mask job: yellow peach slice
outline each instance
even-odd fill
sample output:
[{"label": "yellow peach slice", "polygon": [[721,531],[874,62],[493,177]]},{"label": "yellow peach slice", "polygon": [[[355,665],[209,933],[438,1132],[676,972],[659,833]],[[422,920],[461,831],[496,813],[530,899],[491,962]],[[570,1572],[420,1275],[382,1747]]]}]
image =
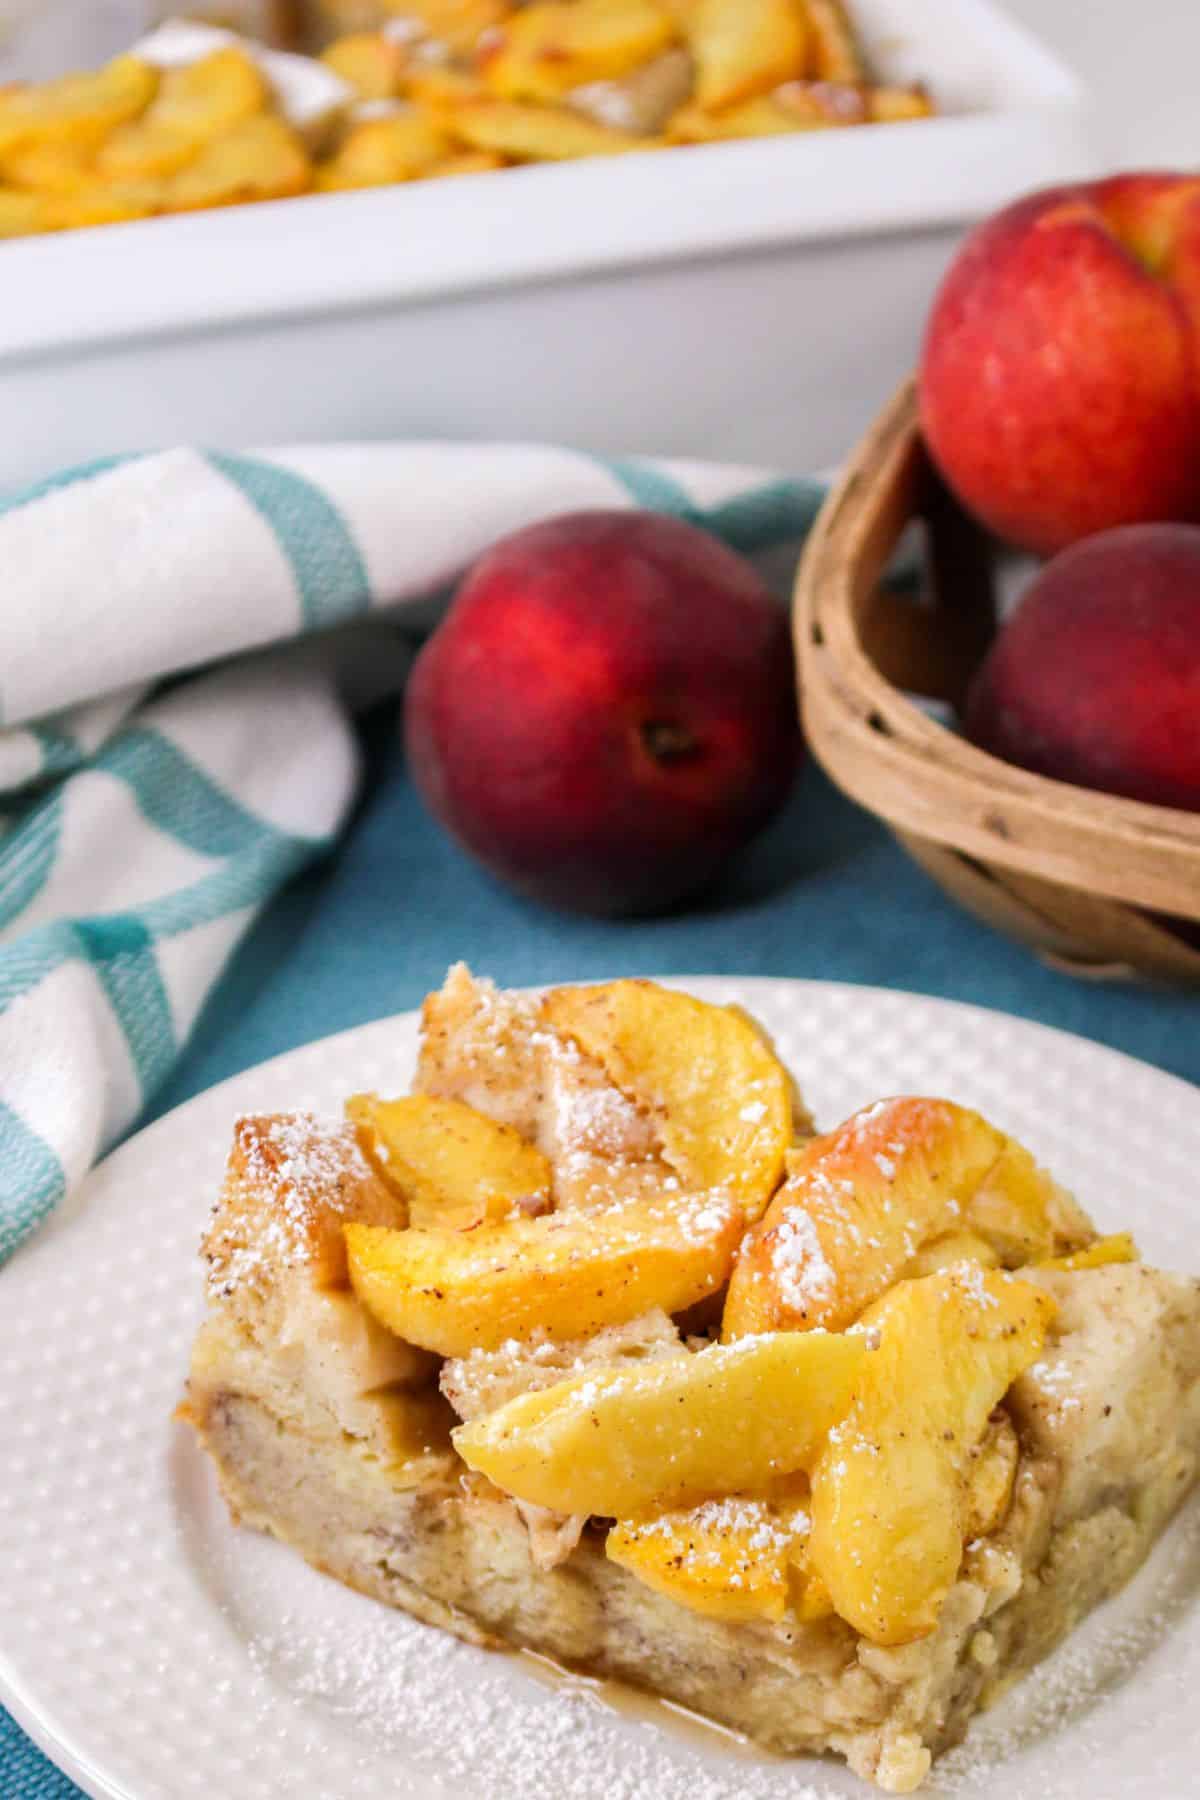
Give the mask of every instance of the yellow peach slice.
[{"label": "yellow peach slice", "polygon": [[370,101],[393,98],[402,92],[409,59],[404,47],[381,32],[362,31],[343,36],[327,47],[322,54],[322,61],[354,88],[359,98]]},{"label": "yellow peach slice", "polygon": [[834,1131],[789,1154],[787,1178],[761,1221],[746,1237],[730,1286],[723,1323],[724,1337],[772,1329],[844,1328],[902,1275],[926,1243],[964,1229],[985,1240],[1001,1261],[1018,1264],[1047,1256],[1056,1245],[1061,1217],[1064,1231],[1087,1230],[1065,1197],[1025,1151],[975,1112],[943,1100],[909,1097],[881,1101],[863,1110]]},{"label": "yellow peach slice", "polygon": [[919,86],[907,87],[880,85],[868,87],[866,93],[869,120],[874,123],[892,123],[923,119],[932,116],[934,109],[930,96]]},{"label": "yellow peach slice", "polygon": [[676,37],[671,15],[651,0],[551,0],[525,7],[497,35],[496,49],[483,52],[482,62],[487,85],[499,97],[510,100],[559,101],[573,88],[597,81],[620,78],[666,49]]},{"label": "yellow peach slice", "polygon": [[380,1321],[406,1340],[449,1357],[543,1334],[554,1341],[592,1335],[608,1326],[628,1322],[654,1307],[678,1314],[719,1289],[728,1275],[742,1227],[738,1206],[725,1195],[619,1204],[605,1210],[517,1218],[467,1231],[438,1228],[401,1230],[354,1225],[345,1228],[349,1268],[353,1289]]},{"label": "yellow peach slice", "polygon": [[246,54],[229,46],[186,66],[165,71],[153,100],[140,117],[119,127],[104,143],[97,154],[94,172],[103,179],[134,180],[174,174],[192,158],[201,146],[268,107],[271,95],[261,72]]},{"label": "yellow peach slice", "polygon": [[167,191],[163,183],[147,180],[118,182],[86,180],[70,190],[47,194],[45,198],[56,225],[61,228],[77,228],[133,221],[153,216],[167,209]]},{"label": "yellow peach slice", "polygon": [[549,1161],[513,1129],[495,1122],[462,1102],[420,1094],[387,1101],[368,1093],[351,1097],[345,1107],[364,1153],[382,1179],[407,1201],[409,1226],[443,1226],[466,1230],[486,1220],[497,1221],[519,1212],[538,1213],[549,1209],[552,1177]]},{"label": "yellow peach slice", "polygon": [[300,137],[281,119],[266,114],[252,116],[208,143],[167,184],[169,211],[201,210],[244,202],[286,197],[305,192],[311,185],[312,169]]},{"label": "yellow peach slice", "polygon": [[802,1497],[778,1502],[761,1496],[737,1495],[704,1501],[693,1507],[666,1511],[638,1521],[616,1523],[607,1536],[606,1554],[650,1587],[694,1611],[723,1620],[783,1619],[792,1602],[796,1571],[794,1553],[802,1555],[810,1524],[807,1491]]},{"label": "yellow peach slice", "polygon": [[384,0],[384,10],[422,28],[427,36],[460,56],[466,56],[478,47],[483,36],[505,26],[514,11],[510,0]]},{"label": "yellow peach slice", "polygon": [[806,115],[791,106],[783,104],[773,95],[763,95],[715,113],[691,103],[679,108],[668,122],[666,134],[670,142],[676,144],[697,144],[731,140],[789,135],[810,130],[823,129],[840,122],[815,109]]},{"label": "yellow peach slice", "polygon": [[42,194],[0,186],[0,240],[49,232],[57,228],[58,223],[47,197]]},{"label": "yellow peach slice", "polygon": [[810,33],[808,55],[810,72],[818,81],[838,83],[862,83],[866,78],[867,71],[843,0],[804,0]]},{"label": "yellow peach slice", "polygon": [[160,76],[152,66],[133,56],[120,56],[93,73],[75,74],[39,84],[17,84],[0,90],[0,155],[22,144],[54,139],[94,146],[119,125],[143,112],[155,93]]},{"label": "yellow peach slice", "polygon": [[456,1431],[454,1443],[462,1459],[516,1498],[562,1512],[630,1519],[728,1489],[736,1492],[763,1489],[773,1478],[807,1467],[819,1456],[830,1428],[843,1416],[870,1348],[861,1336],[779,1333],[730,1346],[717,1345],[638,1366],[597,1370],[515,1399]]},{"label": "yellow peach slice", "polygon": [[987,1240],[974,1231],[960,1230],[950,1232],[931,1240],[920,1248],[903,1270],[904,1278],[914,1278],[935,1273],[961,1262],[974,1262],[985,1268],[994,1268],[1000,1265],[1000,1255]]},{"label": "yellow peach slice", "polygon": [[1122,1232],[1101,1238],[1081,1250],[1042,1262],[1039,1267],[1068,1272],[1093,1269],[1115,1264],[1127,1263],[1139,1260],[1139,1253],[1131,1232]]},{"label": "yellow peach slice", "polygon": [[695,98],[701,107],[715,110],[749,99],[803,74],[808,43],[806,15],[800,0],[699,0],[690,17],[688,34],[696,68]]},{"label": "yellow peach slice", "polygon": [[447,129],[469,148],[500,155],[515,161],[560,161],[598,155],[614,155],[649,148],[654,141],[599,124],[565,108],[498,100],[466,101],[443,114]]},{"label": "yellow peach slice", "polygon": [[555,989],[544,998],[544,1018],[555,1030],[574,1039],[587,1054],[601,1064],[613,1084],[649,1112],[660,1137],[664,1155],[690,1188],[726,1190],[735,1195],[749,1221],[759,1217],[783,1174],[785,1152],[794,1135],[794,1096],[791,1081],[759,1027],[737,1008],[717,1006],[648,981],[624,980],[604,985]]},{"label": "yellow peach slice", "polygon": [[327,191],[388,185],[418,178],[432,171],[454,148],[450,137],[431,116],[416,110],[394,116],[368,120],[350,128],[334,156],[319,166],[316,186]]},{"label": "yellow peach slice", "polygon": [[991,1414],[1014,1380],[1038,1357],[1056,1307],[1048,1293],[1011,1275],[962,1265],[954,1270],[897,1285],[863,1315],[862,1334],[878,1346],[861,1367],[850,1412],[831,1432],[828,1444],[812,1472],[812,1529],[808,1553],[840,1616],[873,1643],[899,1646],[934,1631],[943,1601],[958,1572],[971,1519],[971,1467]]},{"label": "yellow peach slice", "polygon": [[19,145],[3,157],[4,180],[21,189],[47,193],[71,193],[91,180],[96,153],[94,145],[69,139],[48,138]]}]

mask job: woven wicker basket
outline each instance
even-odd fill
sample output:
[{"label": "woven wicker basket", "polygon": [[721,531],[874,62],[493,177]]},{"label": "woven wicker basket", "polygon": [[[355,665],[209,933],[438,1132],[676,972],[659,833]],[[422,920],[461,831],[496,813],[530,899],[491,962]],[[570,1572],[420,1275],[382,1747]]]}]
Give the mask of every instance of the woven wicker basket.
[{"label": "woven wicker basket", "polygon": [[[1031,774],[987,755],[926,715],[905,694],[914,693],[958,705],[995,629],[995,563],[989,544],[948,496],[923,449],[912,383],[906,384],[872,428],[824,506],[808,544],[797,581],[793,619],[808,742],[830,775],[849,795],[882,818],[919,863],[956,899],[982,918],[1077,973],[1122,975],[1133,971],[1178,983],[1200,980],[1200,815],[1115,798]],[[880,587],[884,569],[914,520],[924,528],[927,588],[919,600]]]}]

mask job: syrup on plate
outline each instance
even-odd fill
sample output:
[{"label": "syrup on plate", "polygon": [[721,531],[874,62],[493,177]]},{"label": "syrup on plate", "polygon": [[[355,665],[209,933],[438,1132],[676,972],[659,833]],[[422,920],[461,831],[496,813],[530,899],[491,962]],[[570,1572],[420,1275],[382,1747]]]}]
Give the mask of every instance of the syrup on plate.
[{"label": "syrup on plate", "polygon": [[517,1659],[538,1682],[556,1692],[584,1700],[608,1712],[665,1730],[692,1744],[711,1749],[715,1745],[746,1760],[760,1762],[782,1762],[788,1760],[751,1742],[744,1734],[708,1718],[675,1701],[659,1697],[614,1678],[595,1676],[569,1668],[544,1653],[523,1649],[516,1652]]}]

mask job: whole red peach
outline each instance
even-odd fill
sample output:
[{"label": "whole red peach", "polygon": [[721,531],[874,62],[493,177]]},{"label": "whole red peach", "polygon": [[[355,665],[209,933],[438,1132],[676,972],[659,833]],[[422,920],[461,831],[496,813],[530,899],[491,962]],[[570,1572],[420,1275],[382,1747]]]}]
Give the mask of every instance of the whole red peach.
[{"label": "whole red peach", "polygon": [[780,806],[793,780],[800,753],[793,664],[786,614],[749,564],[701,529],[649,512],[594,511],[559,517],[518,532],[494,546],[467,577],[446,617],[419,655],[406,698],[406,744],[413,776],[430,809],[465,848],[505,881],[551,904],[609,915],[661,910],[700,890]]},{"label": "whole red peach", "polygon": [[966,715],[967,735],[978,745],[1004,759],[1056,779],[1143,801],[1200,811],[1200,527],[1145,524],[1114,529],[1064,551],[1040,573],[997,638],[972,687]]},{"label": "whole red peach", "polygon": [[1200,179],[1156,172],[1037,192],[998,213],[969,236],[944,278],[928,322],[920,368],[921,427],[935,460],[963,503],[999,535],[1037,553],[1049,553],[1092,533],[1129,522],[1200,520]]}]

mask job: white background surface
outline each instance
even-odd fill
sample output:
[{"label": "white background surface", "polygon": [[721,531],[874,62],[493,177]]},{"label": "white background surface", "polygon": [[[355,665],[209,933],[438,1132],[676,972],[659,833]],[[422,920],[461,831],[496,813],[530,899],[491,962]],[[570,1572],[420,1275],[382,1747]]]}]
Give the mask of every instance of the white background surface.
[{"label": "white background surface", "polygon": [[1111,166],[1159,163],[1200,167],[1200,102],[1197,75],[1200,65],[1200,0],[1004,0],[1008,11],[1069,63],[1095,93],[1101,127],[1101,141]]}]

